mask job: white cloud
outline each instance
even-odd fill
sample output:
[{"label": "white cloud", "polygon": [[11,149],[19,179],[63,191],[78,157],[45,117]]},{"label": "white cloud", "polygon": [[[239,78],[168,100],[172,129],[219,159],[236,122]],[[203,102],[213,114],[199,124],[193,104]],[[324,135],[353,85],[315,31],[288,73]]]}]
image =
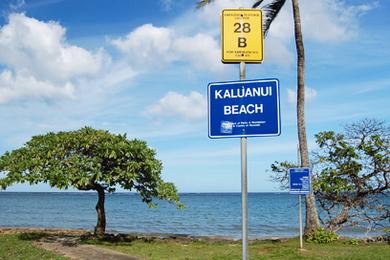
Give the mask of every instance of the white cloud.
[{"label": "white cloud", "polygon": [[[359,5],[347,5],[344,1],[338,0],[312,1],[313,0],[300,0],[300,10],[303,34],[305,39],[309,39],[321,42],[326,42],[335,43],[350,40],[358,34],[359,29],[358,22],[361,15],[379,6],[377,2]],[[288,41],[293,39],[293,17],[291,4],[287,2],[278,16],[272,24],[269,33],[269,37],[275,37],[286,43]]]},{"label": "white cloud", "polygon": [[220,60],[221,53],[219,45],[217,41],[210,36],[205,34],[199,33],[194,36],[190,37],[186,37],[178,38],[175,42],[173,46],[175,52],[178,57],[182,60],[187,60],[193,64],[196,68],[201,69],[209,69],[213,71],[217,71],[222,70],[223,66]]},{"label": "white cloud", "polygon": [[123,62],[117,62],[113,64],[112,64],[110,68],[97,78],[91,81],[94,83],[89,85],[91,85],[100,86],[98,87],[105,88],[113,86],[116,86],[123,82],[127,81],[134,78],[138,73],[138,72],[134,70],[134,69]]},{"label": "white cloud", "polygon": [[279,39],[275,37],[270,36],[267,40],[267,44],[265,44],[264,48],[264,58],[265,62],[284,66],[289,65],[291,65],[294,61],[294,56],[285,43]]},{"label": "white cloud", "polygon": [[11,71],[5,70],[0,73],[0,104],[18,98],[32,97],[48,99],[55,98],[63,97],[72,98],[74,93],[74,87],[70,82],[63,84],[55,85],[50,82],[46,81],[40,81],[32,76],[25,77],[20,75],[13,75]]},{"label": "white cloud", "polygon": [[306,87],[305,90],[305,94],[307,98],[309,101],[317,97],[317,92],[316,90],[312,88]]},{"label": "white cloud", "polygon": [[37,77],[53,80],[67,80],[80,75],[92,75],[97,73],[101,67],[105,57],[103,51],[93,54],[82,48],[72,45],[66,43],[65,35],[66,29],[55,22],[50,21],[46,23],[26,16],[23,14],[11,14],[9,17],[9,23],[1,28],[0,35],[0,47],[2,51],[0,54],[0,62],[21,72],[27,72]]},{"label": "white cloud", "polygon": [[[309,102],[310,101],[311,101],[317,97],[317,92],[315,89],[307,87],[305,87],[305,101]],[[296,102],[296,94],[295,90],[289,89],[287,89],[287,94],[288,102],[292,104],[295,104]]]},{"label": "white cloud", "polygon": [[214,38],[209,35],[199,33],[193,36],[182,36],[172,28],[166,27],[156,27],[151,24],[145,24],[130,32],[126,37],[112,40],[112,44],[118,48],[123,53],[127,55],[128,62],[134,66],[143,65],[141,66],[150,65],[154,68],[157,66],[164,66],[165,64],[177,61],[187,61],[198,69],[202,69],[216,71],[222,70],[223,66],[220,61],[220,48],[218,43]]},{"label": "white cloud", "polygon": [[207,107],[207,102],[205,97],[196,91],[192,91],[188,96],[183,95],[176,92],[170,91],[162,98],[155,104],[149,107],[145,112],[145,114],[155,117],[178,117],[183,118],[189,120],[193,120],[204,119],[206,115]]},{"label": "white cloud", "polygon": [[[368,4],[347,6],[343,1],[337,0],[316,1],[306,0],[302,0],[300,3],[301,18],[304,40],[313,40],[318,42],[333,43],[337,43],[347,41],[353,39],[359,32],[358,19],[360,15],[371,10],[377,6],[376,2]],[[265,42],[265,60],[268,62],[283,65],[288,65],[293,63],[294,58],[292,41],[294,37],[293,17],[291,4],[286,1],[286,4],[272,24]]]},{"label": "white cloud", "polygon": [[338,0],[314,1],[305,0],[301,2],[303,31],[305,36],[312,39],[323,42],[340,42],[352,39],[357,35],[359,31],[358,21],[359,16],[377,7],[379,3],[373,2],[369,4],[357,5],[348,5],[343,1]]},{"label": "white cloud", "polygon": [[291,89],[287,89],[287,94],[288,102],[291,103],[295,103],[296,101],[296,93],[295,91]]},{"label": "white cloud", "polygon": [[[0,82],[1,95],[0,99],[5,102],[10,99],[14,99],[20,96],[26,97],[29,95],[32,97],[53,97],[56,95],[72,96],[74,81],[81,77],[92,76],[99,73],[104,63],[110,63],[110,58],[101,50],[96,53],[92,53],[84,49],[77,46],[68,44],[65,37],[65,28],[55,22],[44,22],[28,17],[24,14],[10,14],[8,23],[0,28],[0,64],[7,69],[2,71],[2,76]],[[22,84],[31,83],[28,87]],[[28,88],[31,91],[24,91]]]},{"label": "white cloud", "polygon": [[156,27],[151,24],[144,24],[131,32],[124,38],[112,40],[112,44],[118,48],[119,50],[127,55],[130,63],[137,64],[146,64],[163,61],[168,62],[173,59],[172,44],[173,33],[171,29],[163,27]]}]

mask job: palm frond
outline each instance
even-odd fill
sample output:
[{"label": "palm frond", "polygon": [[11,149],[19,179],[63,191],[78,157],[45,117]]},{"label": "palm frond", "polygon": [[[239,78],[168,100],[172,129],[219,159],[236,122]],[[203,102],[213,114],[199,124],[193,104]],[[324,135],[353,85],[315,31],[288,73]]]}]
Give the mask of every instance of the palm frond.
[{"label": "palm frond", "polygon": [[256,1],[253,5],[252,8],[256,8],[260,6],[264,0],[260,0]]},{"label": "palm frond", "polygon": [[[252,6],[252,8],[258,8],[262,9],[263,13],[263,30],[264,36],[266,36],[270,27],[271,24],[277,16],[282,8],[286,2],[286,0],[274,0],[268,4],[261,6],[265,1],[263,0],[257,0]],[[214,1],[215,0],[201,0],[197,2],[196,8],[199,9]]]},{"label": "palm frond", "polygon": [[199,9],[203,7],[208,4],[209,4],[214,0],[202,0],[198,2],[197,3],[196,8]]},{"label": "palm frond", "polygon": [[262,9],[263,13],[263,28],[264,36],[266,36],[270,27],[271,24],[277,16],[284,5],[286,1],[287,0],[275,0],[270,3],[265,5],[261,7],[260,5],[265,1],[263,0],[258,0],[260,1],[256,1],[252,8],[256,8],[260,7]]}]

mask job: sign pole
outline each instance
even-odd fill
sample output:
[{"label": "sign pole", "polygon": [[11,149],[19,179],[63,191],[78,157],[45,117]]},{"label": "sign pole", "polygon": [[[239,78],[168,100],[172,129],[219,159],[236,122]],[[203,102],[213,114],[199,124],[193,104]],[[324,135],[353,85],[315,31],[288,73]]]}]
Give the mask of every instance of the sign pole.
[{"label": "sign pole", "polygon": [[[247,136],[276,136],[280,134],[279,89],[279,81],[275,79],[270,81],[264,86],[265,81],[244,81],[246,77],[246,66],[245,62],[256,63],[261,63],[263,60],[263,41],[262,14],[261,10],[257,9],[224,9],[221,14],[221,38],[222,63],[239,63],[240,82],[210,83],[208,87],[208,104],[209,138],[240,137],[241,161],[241,184],[242,206],[242,260],[248,260],[248,209],[247,200],[248,196],[247,187]],[[266,113],[274,113],[270,118]],[[274,94],[272,94],[272,88],[275,88]],[[264,106],[268,109],[263,112]],[[261,100],[255,103],[254,100]],[[275,121],[276,125],[271,122]]]},{"label": "sign pole", "polygon": [[302,198],[301,200],[302,195],[300,193],[299,196],[299,216],[300,232],[300,249],[303,249],[303,238],[302,221],[302,204],[301,202]]},{"label": "sign pole", "polygon": [[[247,138],[242,136],[240,140],[241,150],[241,181],[242,203],[242,260],[248,260],[248,247],[247,249],[248,241],[248,217],[247,194]],[[245,62],[240,62],[240,80],[245,80],[246,75],[246,71]]]},{"label": "sign pole", "polygon": [[[300,249],[303,249],[303,239],[302,216],[302,196],[303,195],[299,194],[299,221],[300,239]],[[297,153],[298,165],[301,166],[300,156],[300,152],[299,143],[297,146]]]}]

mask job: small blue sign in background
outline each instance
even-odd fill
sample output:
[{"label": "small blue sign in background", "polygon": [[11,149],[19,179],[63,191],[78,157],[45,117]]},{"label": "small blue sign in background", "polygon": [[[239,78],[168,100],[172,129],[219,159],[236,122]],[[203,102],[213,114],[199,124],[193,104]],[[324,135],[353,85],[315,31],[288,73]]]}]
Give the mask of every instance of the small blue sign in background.
[{"label": "small blue sign in background", "polygon": [[208,85],[208,134],[210,138],[244,137],[257,136],[279,136],[281,131],[280,123],[279,81],[275,79],[261,79],[257,80],[232,81],[228,82],[213,82]]},{"label": "small blue sign in background", "polygon": [[311,191],[311,184],[310,169],[308,168],[291,168],[287,171],[289,172],[289,181],[290,193],[293,194],[309,194]]}]

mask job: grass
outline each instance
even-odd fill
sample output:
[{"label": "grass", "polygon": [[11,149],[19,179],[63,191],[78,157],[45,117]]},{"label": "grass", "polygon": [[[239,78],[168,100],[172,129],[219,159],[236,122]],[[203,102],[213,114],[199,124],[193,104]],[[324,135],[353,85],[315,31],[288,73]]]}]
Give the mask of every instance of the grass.
[{"label": "grass", "polygon": [[[92,239],[87,239],[82,243],[92,244],[101,247],[117,251],[148,260],[161,259],[200,259],[204,260],[213,259],[241,259],[241,243],[232,241],[194,241],[177,238],[179,239],[168,239],[164,240],[158,239],[136,239],[129,242],[109,242],[99,241]],[[327,244],[305,243],[303,251],[299,249],[299,239],[290,239],[282,242],[278,241],[261,241],[251,242],[249,246],[249,259],[367,259],[371,260],[378,259],[390,259],[390,245],[386,243],[364,243],[363,241],[341,240]],[[0,260],[33,259],[67,259],[43,249],[38,248],[33,245],[33,241],[45,238],[48,234],[37,232],[31,233],[9,234],[0,234]]]},{"label": "grass", "polygon": [[[303,251],[299,249],[299,239],[291,239],[284,242],[278,242],[266,241],[252,242],[249,246],[249,259],[371,259],[390,259],[390,246],[386,243],[373,243],[369,244],[361,243],[357,245],[349,243],[346,240],[334,242],[330,244],[325,244],[305,243]],[[188,242],[169,240],[171,241],[163,241],[159,240],[148,242],[140,240],[136,240],[131,242],[122,242],[118,243],[106,242],[90,242],[102,247],[122,252],[134,256],[149,260],[160,259],[233,259],[241,259],[241,242]]]},{"label": "grass", "polygon": [[23,234],[0,234],[0,260],[16,260],[20,259],[26,260],[26,259],[30,260],[53,259],[57,260],[68,259],[57,255],[51,252],[34,246],[32,241],[39,238],[45,234]]}]

